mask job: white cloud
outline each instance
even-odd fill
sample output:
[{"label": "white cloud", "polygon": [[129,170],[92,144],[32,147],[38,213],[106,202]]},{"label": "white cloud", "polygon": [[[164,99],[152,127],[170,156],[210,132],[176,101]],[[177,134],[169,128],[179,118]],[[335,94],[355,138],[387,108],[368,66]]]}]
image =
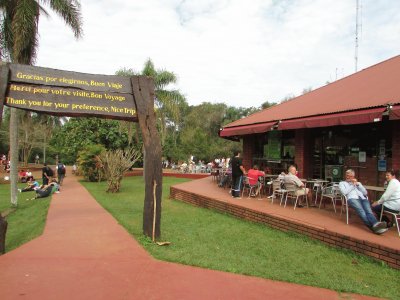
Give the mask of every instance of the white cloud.
[{"label": "white cloud", "polygon": [[[49,20],[40,19],[40,46],[37,64],[42,66],[88,73],[112,74],[122,66],[140,70],[147,58],[151,58],[157,67],[175,72],[179,79],[177,87],[187,96],[189,104],[198,104],[204,101],[221,102],[236,106],[258,106],[265,101],[278,101],[290,94],[300,94],[303,89],[310,87],[316,88],[338,77],[346,76],[354,72],[355,1],[341,0],[251,0],[202,0],[196,1],[169,0],[125,1],[121,0],[103,1],[83,0],[82,5],[84,28],[84,37],[76,42],[72,33],[56,15]],[[362,0],[362,29],[359,47],[359,69],[363,68],[400,54],[400,1],[372,0]]]}]

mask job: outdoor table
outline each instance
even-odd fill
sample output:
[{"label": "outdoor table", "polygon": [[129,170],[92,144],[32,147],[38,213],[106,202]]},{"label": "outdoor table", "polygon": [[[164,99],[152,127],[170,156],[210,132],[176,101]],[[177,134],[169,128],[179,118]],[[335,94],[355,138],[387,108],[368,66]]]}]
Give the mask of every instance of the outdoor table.
[{"label": "outdoor table", "polygon": [[[313,186],[311,185],[317,183],[321,184],[321,188],[324,183],[328,183],[329,182],[328,180],[318,179],[309,179],[311,180],[304,179],[300,179],[304,184],[307,189],[307,185],[310,184],[310,186],[308,187],[311,191],[312,192],[313,190]],[[316,206],[316,204],[318,196],[318,192],[316,190],[315,196],[314,205],[310,205],[312,206]],[[322,192],[322,189],[321,190]]]},{"label": "outdoor table", "polygon": [[383,193],[385,190],[385,188],[377,186],[372,186],[364,185],[364,187],[367,191],[371,191],[374,192],[375,199],[370,199],[370,202],[374,202],[373,201],[378,199],[377,194],[379,193]]}]

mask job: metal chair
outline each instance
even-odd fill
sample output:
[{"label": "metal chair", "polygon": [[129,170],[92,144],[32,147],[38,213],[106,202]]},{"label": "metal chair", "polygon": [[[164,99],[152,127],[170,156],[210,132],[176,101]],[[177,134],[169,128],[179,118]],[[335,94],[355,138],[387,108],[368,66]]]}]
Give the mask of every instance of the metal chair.
[{"label": "metal chair", "polygon": [[321,182],[320,182],[317,178],[313,184],[312,189],[313,190],[315,194],[314,205],[317,205],[318,198],[318,194],[321,194],[324,187],[323,183]]},{"label": "metal chair", "polygon": [[320,201],[319,208],[321,208],[321,205],[325,197],[331,199],[335,213],[336,213],[336,201],[340,200],[341,202],[342,200],[342,195],[340,191],[339,186],[337,183],[331,183],[322,189]]},{"label": "metal chair", "polygon": [[282,181],[278,179],[272,181],[272,187],[273,191],[271,204],[272,203],[273,205],[273,202],[276,196],[280,196],[280,206],[282,203],[283,197],[284,197],[287,191],[283,188],[282,187]]},{"label": "metal chair", "polygon": [[391,214],[392,216],[395,220],[398,233],[398,234],[400,238],[400,231],[399,224],[400,216],[400,212],[397,212],[397,213],[389,211],[384,209],[384,205],[382,205],[382,207],[380,215],[380,221],[382,221],[382,217],[384,212],[388,214]]},{"label": "metal chair", "polygon": [[258,179],[258,188],[256,193],[258,193],[259,197],[260,200],[262,197],[261,195],[264,190],[266,195],[266,190],[265,177],[263,176],[259,176]]},{"label": "metal chair", "polygon": [[349,215],[349,209],[347,196],[346,196],[342,194],[341,197],[342,195],[341,199],[342,201],[341,214],[339,215],[342,215],[343,209],[346,211],[346,223],[348,226],[349,222],[348,223]]},{"label": "metal chair", "polygon": [[284,185],[285,187],[286,193],[286,197],[284,207],[286,207],[287,200],[288,198],[293,199],[295,199],[294,208],[295,211],[297,204],[299,198],[301,197],[305,197],[307,206],[308,208],[308,204],[307,195],[304,191],[304,194],[299,194],[298,192],[299,188],[297,186],[294,182],[285,181]]},{"label": "metal chair", "polygon": [[253,192],[256,191],[258,186],[257,184],[253,185],[252,186],[249,182],[249,178],[246,176],[244,176],[242,191],[242,199],[245,192],[246,191],[248,191],[248,197],[249,199],[251,195],[255,193]]}]

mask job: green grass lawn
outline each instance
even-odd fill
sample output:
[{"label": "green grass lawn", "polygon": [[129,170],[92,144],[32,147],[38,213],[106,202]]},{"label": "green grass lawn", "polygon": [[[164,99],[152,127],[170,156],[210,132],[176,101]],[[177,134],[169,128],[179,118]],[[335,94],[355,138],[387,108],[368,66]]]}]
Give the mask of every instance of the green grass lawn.
[{"label": "green grass lawn", "polygon": [[[39,200],[26,201],[27,198],[31,198],[36,194],[33,192],[18,193],[18,206],[15,210],[11,208],[10,197],[10,186],[7,184],[0,184],[0,212],[11,211],[11,212],[7,217],[8,227],[6,235],[6,252],[10,251],[29,241],[42,234],[44,227],[50,202],[51,197],[44,198]],[[20,188],[26,185],[24,184],[19,184]]]},{"label": "green grass lawn", "polygon": [[266,226],[236,219],[227,215],[168,199],[170,185],[186,181],[182,179],[164,177],[163,182],[162,222],[161,223],[162,241],[170,241],[172,245],[161,247],[156,245],[142,235],[142,217],[144,193],[144,183],[141,177],[124,178],[121,192],[117,194],[105,194],[106,183],[91,183],[83,182],[83,184],[98,201],[106,209],[157,259],[218,270],[332,289],[341,292],[350,292],[394,299],[400,299],[400,271],[392,269],[369,258],[355,254],[350,251],[332,248],[304,236],[293,233],[284,233]]}]

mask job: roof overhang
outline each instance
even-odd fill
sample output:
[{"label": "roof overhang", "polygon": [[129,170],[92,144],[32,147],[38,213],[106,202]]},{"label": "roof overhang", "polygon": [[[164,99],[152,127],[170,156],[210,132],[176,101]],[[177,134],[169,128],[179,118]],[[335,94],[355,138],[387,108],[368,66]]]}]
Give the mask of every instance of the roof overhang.
[{"label": "roof overhang", "polygon": [[278,122],[276,121],[271,121],[273,122],[268,122],[256,124],[244,125],[243,126],[227,127],[223,128],[219,133],[219,137],[230,138],[228,137],[247,135],[251,134],[262,133],[272,130],[272,127]]},{"label": "roof overhang", "polygon": [[[332,126],[345,125],[360,124],[377,122],[382,121],[382,113],[388,108],[384,107],[380,107],[378,108],[373,108],[351,111],[344,112],[325,115],[313,116],[301,118],[292,119],[288,120],[283,120],[279,123],[278,130],[284,130],[305,128],[328,127]],[[400,117],[400,106],[399,108],[399,119]]]}]

